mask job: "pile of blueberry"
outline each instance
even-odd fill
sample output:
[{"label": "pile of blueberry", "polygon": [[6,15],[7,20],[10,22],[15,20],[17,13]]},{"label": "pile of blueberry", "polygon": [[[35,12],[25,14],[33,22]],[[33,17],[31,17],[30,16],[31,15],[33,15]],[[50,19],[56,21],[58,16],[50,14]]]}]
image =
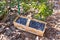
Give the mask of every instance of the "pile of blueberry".
[{"label": "pile of blueberry", "polygon": [[[33,20],[31,20],[29,26],[29,27],[34,28],[38,30],[39,30],[43,31],[45,26],[45,24],[44,23],[40,23]],[[20,18],[22,17],[18,18],[16,22],[23,25],[26,25],[28,19],[24,18]]]},{"label": "pile of blueberry", "polygon": [[28,19],[20,17],[21,18],[18,18],[16,22],[21,24],[26,25]]},{"label": "pile of blueberry", "polygon": [[31,20],[29,26],[30,27],[43,31],[45,26],[45,24],[43,23],[41,23]]}]

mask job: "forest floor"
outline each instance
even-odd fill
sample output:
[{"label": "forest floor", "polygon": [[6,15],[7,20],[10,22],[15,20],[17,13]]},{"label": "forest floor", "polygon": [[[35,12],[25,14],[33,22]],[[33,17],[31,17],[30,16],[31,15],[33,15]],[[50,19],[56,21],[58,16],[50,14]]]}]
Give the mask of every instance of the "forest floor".
[{"label": "forest floor", "polygon": [[47,28],[48,29],[46,29],[43,37],[40,37],[30,33],[22,31],[22,30],[15,28],[13,24],[13,20],[17,17],[16,13],[10,13],[6,19],[4,24],[3,20],[0,24],[0,40],[60,40],[60,13],[57,13],[52,15],[46,19],[47,25],[46,24]]}]

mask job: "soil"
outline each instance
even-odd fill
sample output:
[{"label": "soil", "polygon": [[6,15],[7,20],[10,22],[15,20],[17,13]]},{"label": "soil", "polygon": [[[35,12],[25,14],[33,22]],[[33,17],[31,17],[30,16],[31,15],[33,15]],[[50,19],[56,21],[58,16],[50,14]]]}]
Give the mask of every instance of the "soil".
[{"label": "soil", "polygon": [[[60,13],[57,13],[50,16],[46,19],[47,25],[46,24],[47,28],[46,29],[43,37],[40,37],[36,35],[26,32],[23,31],[14,27],[13,22],[13,20],[17,17],[17,13],[15,13],[11,12],[10,14],[9,12],[9,15],[4,23],[3,20],[0,24],[0,40],[60,40]],[[3,22],[3,23],[2,24],[2,22]]]}]

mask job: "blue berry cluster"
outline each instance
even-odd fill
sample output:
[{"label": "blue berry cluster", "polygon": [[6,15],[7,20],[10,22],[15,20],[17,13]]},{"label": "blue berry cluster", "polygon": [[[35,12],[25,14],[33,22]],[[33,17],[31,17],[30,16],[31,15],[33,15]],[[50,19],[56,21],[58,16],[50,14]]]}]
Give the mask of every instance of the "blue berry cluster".
[{"label": "blue berry cluster", "polygon": [[43,23],[41,23],[31,20],[29,26],[30,27],[43,31],[45,26],[45,24]]},{"label": "blue berry cluster", "polygon": [[[43,31],[45,26],[45,24],[44,23],[40,23],[33,20],[31,20],[29,26],[29,27],[34,28],[38,30],[39,30]],[[22,25],[26,25],[28,19],[24,18],[20,18],[22,17],[18,18],[16,22],[22,24]]]},{"label": "blue berry cluster", "polygon": [[21,18],[18,18],[16,22],[22,24],[22,25],[26,25],[27,21],[27,19],[25,18],[19,17]]}]

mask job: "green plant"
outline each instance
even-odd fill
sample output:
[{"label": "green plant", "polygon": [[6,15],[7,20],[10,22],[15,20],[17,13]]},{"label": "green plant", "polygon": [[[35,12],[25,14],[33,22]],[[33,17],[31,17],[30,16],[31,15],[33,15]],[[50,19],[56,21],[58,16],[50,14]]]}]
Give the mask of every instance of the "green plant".
[{"label": "green plant", "polygon": [[[50,16],[52,13],[53,12],[52,5],[49,4],[49,5],[47,4],[48,1],[47,0],[38,0],[38,1],[37,0],[30,0],[28,1],[28,0],[25,1],[23,0],[21,4],[22,7],[23,7],[24,10],[24,13],[27,12],[28,10],[30,10],[31,7],[35,9],[38,9],[38,13],[37,14],[34,14],[34,18],[39,19],[39,20],[45,20],[48,16]],[[24,2],[29,2],[28,4]],[[29,1],[30,1],[30,2]]]},{"label": "green plant", "polygon": [[30,9],[30,5],[23,2],[21,4],[22,8],[23,6],[24,12],[24,13],[28,11]]},{"label": "green plant", "polygon": [[[45,3],[43,0],[43,2],[38,5],[37,6],[38,11],[39,10],[38,14],[34,15],[34,18],[41,20],[43,20],[43,21],[49,16],[52,14],[53,10],[51,5],[47,5],[47,4],[46,0]],[[35,7],[36,9],[36,6]]]},{"label": "green plant", "polygon": [[[35,13],[33,17],[40,20],[45,20],[48,16],[52,15],[53,9],[52,10],[52,5],[48,4],[48,0],[20,0],[20,4],[23,8],[24,9],[24,13],[26,13],[29,9],[30,11],[30,8],[38,9],[38,13],[36,15]],[[17,4],[17,0],[13,1],[15,0],[12,0],[11,5],[13,5]],[[34,13],[34,12],[33,11],[33,13]]]},{"label": "green plant", "polygon": [[0,1],[0,18],[4,13],[5,15],[5,8],[6,2],[4,1]]},{"label": "green plant", "polygon": [[16,6],[18,3],[18,1],[16,0],[11,0],[10,5],[12,7]]}]

